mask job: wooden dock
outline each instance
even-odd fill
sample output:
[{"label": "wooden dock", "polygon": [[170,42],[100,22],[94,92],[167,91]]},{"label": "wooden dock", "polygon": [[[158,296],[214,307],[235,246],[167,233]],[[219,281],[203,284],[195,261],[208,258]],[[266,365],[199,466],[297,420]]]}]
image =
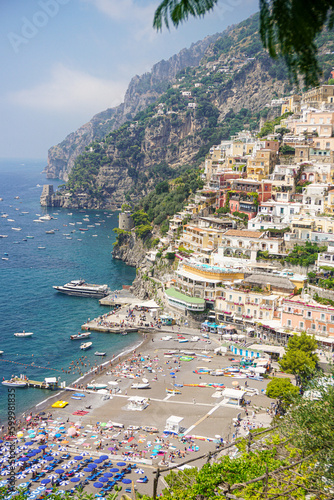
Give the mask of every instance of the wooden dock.
[{"label": "wooden dock", "polygon": [[47,383],[44,381],[39,381],[28,379],[26,379],[27,385],[27,387],[31,388],[35,388],[53,390],[57,389],[56,390],[60,388],[58,384],[51,384]]}]

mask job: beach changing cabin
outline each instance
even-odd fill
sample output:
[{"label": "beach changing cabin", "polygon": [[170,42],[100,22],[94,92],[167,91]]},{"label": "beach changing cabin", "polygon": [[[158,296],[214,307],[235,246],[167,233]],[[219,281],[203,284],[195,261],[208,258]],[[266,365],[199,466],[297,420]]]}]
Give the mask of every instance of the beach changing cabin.
[{"label": "beach changing cabin", "polygon": [[175,321],[173,317],[169,315],[165,314],[160,316],[161,323],[164,325],[174,325],[175,323]]},{"label": "beach changing cabin", "polygon": [[237,406],[241,406],[246,391],[235,389],[234,389],[227,388],[222,391],[222,394],[224,398],[222,402],[223,404]]},{"label": "beach changing cabin", "polygon": [[180,417],[172,415],[168,418],[167,418],[164,432],[167,433],[178,434],[180,431],[180,423],[182,422],[183,418],[184,417]]}]

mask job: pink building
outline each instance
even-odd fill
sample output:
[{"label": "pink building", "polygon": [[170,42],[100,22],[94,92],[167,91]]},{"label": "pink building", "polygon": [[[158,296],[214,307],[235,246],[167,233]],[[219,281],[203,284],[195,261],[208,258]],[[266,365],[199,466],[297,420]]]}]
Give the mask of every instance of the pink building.
[{"label": "pink building", "polygon": [[294,331],[305,331],[310,334],[318,335],[322,337],[334,337],[334,307],[320,304],[312,299],[303,299],[299,296],[295,296],[287,299],[284,299],[282,303],[282,328]]}]

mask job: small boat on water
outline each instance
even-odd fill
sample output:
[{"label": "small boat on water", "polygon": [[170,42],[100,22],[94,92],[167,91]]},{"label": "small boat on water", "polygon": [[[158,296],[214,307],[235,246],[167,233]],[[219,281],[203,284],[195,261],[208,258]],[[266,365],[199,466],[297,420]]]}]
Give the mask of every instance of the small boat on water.
[{"label": "small boat on water", "polygon": [[102,356],[102,357],[106,355],[106,352],[101,352],[97,351],[93,354],[96,356]]},{"label": "small boat on water", "polygon": [[31,235],[29,235],[25,237],[28,239],[32,239],[35,237]]},{"label": "small boat on water", "polygon": [[85,350],[89,349],[92,345],[92,342],[88,342],[81,344],[80,347],[81,350]]},{"label": "small boat on water", "polygon": [[34,334],[31,332],[27,332],[23,331],[23,332],[14,333],[14,336],[19,337],[30,337]]},{"label": "small boat on water", "polygon": [[7,238],[8,236],[9,235],[0,234],[0,238]]},{"label": "small boat on water", "polygon": [[48,234],[55,234],[55,231],[53,230],[48,230],[50,231],[45,231],[47,235]]},{"label": "small boat on water", "polygon": [[38,249],[44,249],[47,247],[43,246],[38,246]]},{"label": "small boat on water", "polygon": [[12,377],[11,379],[2,381],[2,385],[10,387],[21,388],[23,388],[27,386],[27,382],[26,381],[21,379],[18,377]]},{"label": "small boat on water", "polygon": [[80,333],[73,335],[70,336],[70,339],[73,340],[79,340],[87,338],[92,334],[89,332],[86,333]]},{"label": "small boat on water", "polygon": [[20,231],[23,229],[19,227],[12,227],[11,229],[15,231]]},{"label": "small boat on water", "polygon": [[7,257],[2,257],[2,260],[7,261],[10,259]]}]

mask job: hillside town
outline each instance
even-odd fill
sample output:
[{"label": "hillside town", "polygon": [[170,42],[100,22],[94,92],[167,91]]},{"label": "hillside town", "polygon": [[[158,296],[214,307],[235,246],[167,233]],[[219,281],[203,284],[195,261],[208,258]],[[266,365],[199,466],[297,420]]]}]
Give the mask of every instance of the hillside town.
[{"label": "hillside town", "polygon": [[[284,343],[295,333],[303,331],[315,335],[318,345],[332,351],[334,343],[334,160],[334,85],[323,85],[299,95],[273,100],[268,105],[277,109],[279,117],[271,123],[261,123],[259,135],[245,130],[211,148],[206,158],[203,175],[204,187],[196,192],[191,202],[169,220],[169,229],[156,248],[147,252],[146,261],[153,266],[162,252],[175,255],[173,276],[163,284],[164,302],[172,316],[183,320],[200,319],[209,331],[223,333],[227,323],[234,323],[262,338]],[[131,229],[131,214],[124,213],[120,219],[123,229]]]}]

